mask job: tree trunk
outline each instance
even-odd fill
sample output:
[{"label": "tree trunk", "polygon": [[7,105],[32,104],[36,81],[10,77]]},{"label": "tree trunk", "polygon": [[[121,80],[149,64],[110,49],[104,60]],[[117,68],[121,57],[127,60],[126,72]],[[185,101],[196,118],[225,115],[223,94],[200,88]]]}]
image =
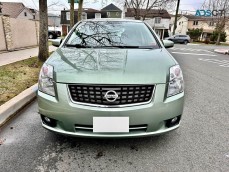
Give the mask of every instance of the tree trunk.
[{"label": "tree trunk", "polygon": [[47,5],[47,0],[39,0],[39,18],[40,22],[39,27],[39,46],[38,59],[43,62],[47,59],[49,55],[48,44],[48,22]]},{"label": "tree trunk", "polygon": [[220,45],[220,42],[221,32],[219,32],[216,43],[216,45]]},{"label": "tree trunk", "polygon": [[83,6],[83,0],[79,0],[78,9],[78,22],[81,21],[82,10]]},{"label": "tree trunk", "polygon": [[74,25],[74,0],[71,0],[70,9],[70,27],[71,29]]}]

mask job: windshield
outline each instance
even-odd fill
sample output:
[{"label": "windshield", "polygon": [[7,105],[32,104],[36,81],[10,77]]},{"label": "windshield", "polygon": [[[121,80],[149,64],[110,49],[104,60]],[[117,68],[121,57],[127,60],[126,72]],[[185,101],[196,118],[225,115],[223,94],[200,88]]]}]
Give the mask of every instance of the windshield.
[{"label": "windshield", "polygon": [[70,36],[65,46],[87,47],[140,47],[138,48],[144,47],[159,48],[159,47],[155,38],[147,26],[143,23],[134,22],[118,21],[86,21],[79,24]]}]

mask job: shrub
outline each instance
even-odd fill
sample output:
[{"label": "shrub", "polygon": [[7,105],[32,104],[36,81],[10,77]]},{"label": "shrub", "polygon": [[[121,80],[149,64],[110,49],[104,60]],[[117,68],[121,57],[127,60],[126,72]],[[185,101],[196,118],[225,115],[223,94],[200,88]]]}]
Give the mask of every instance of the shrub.
[{"label": "shrub", "polygon": [[199,38],[201,35],[203,31],[202,27],[201,29],[197,28],[195,29],[189,29],[187,34],[189,35],[192,40],[196,42],[197,40],[198,42]]},{"label": "shrub", "polygon": [[[218,31],[214,31],[212,35],[210,36],[210,40],[214,42],[216,42],[218,37],[219,32]],[[220,38],[220,42],[226,42],[226,36],[227,38],[226,33],[227,32],[222,32]]]}]

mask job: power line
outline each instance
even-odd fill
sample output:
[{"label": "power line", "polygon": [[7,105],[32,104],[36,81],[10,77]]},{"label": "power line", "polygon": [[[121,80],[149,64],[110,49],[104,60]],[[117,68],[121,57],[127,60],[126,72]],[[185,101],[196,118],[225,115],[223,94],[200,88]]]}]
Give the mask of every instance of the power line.
[{"label": "power line", "polygon": [[37,10],[38,8],[36,4],[35,4],[34,0],[32,0],[33,3],[36,8]]}]

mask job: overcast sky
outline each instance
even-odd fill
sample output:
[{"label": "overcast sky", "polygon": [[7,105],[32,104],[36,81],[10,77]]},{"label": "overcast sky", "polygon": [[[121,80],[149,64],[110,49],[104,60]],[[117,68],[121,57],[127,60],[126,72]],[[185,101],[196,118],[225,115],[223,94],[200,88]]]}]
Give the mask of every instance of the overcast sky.
[{"label": "overcast sky", "polygon": [[[204,0],[181,0],[180,4],[180,8],[183,12],[185,10],[190,11],[194,11],[200,8]],[[48,5],[52,4],[56,2],[59,2],[58,5],[53,6],[49,7],[49,13],[53,13],[60,14],[60,10],[66,9],[70,9],[69,8],[68,0],[48,0]],[[111,0],[84,0],[84,7],[89,8],[101,9],[102,7],[102,1],[104,2],[104,6],[107,2],[107,5],[111,3],[112,1]],[[0,0],[2,2],[6,1],[7,2],[23,2],[25,6],[33,8],[38,9],[39,6],[38,1],[40,0]],[[113,3],[117,5],[117,1],[113,1]],[[77,4],[74,5],[77,7]],[[122,0],[117,0],[120,1]],[[120,5],[119,7],[121,8]]]}]

